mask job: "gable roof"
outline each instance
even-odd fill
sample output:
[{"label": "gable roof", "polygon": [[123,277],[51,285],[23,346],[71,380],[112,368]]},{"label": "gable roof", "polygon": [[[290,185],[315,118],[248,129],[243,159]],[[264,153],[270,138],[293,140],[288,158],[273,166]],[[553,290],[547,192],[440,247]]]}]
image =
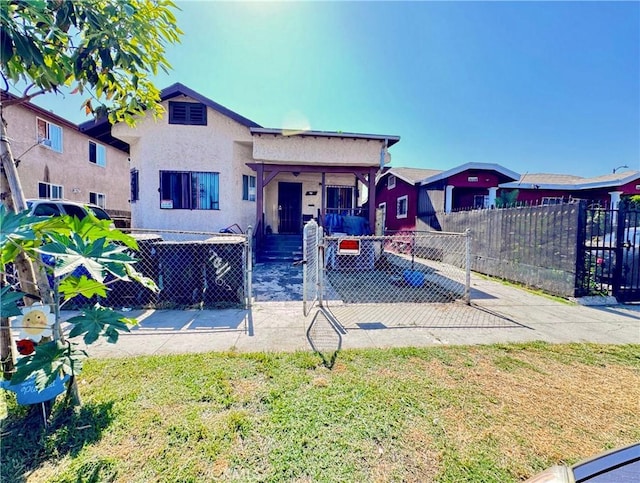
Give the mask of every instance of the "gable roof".
[{"label": "gable roof", "polygon": [[480,170],[491,171],[489,170],[495,171],[505,176],[514,180],[520,179],[520,175],[517,173],[494,163],[481,163],[469,162],[446,171],[442,171],[436,174],[424,178],[420,183],[422,185],[428,184],[448,178],[462,172],[473,169]]},{"label": "gable roof", "polygon": [[408,183],[413,185],[428,177],[437,175],[443,171],[437,170],[420,168],[398,167],[391,167],[381,174],[378,178],[378,180],[389,175],[393,175]]},{"label": "gable roof", "polygon": [[387,147],[391,147],[400,140],[400,136],[353,133],[330,131],[298,130],[271,128],[251,127],[250,131],[252,135],[260,135],[264,134],[288,136],[315,137],[340,138],[351,139],[359,139],[383,141],[387,141]]},{"label": "gable roof", "polygon": [[[97,124],[95,120],[90,120],[80,124],[76,124],[60,116],[29,101],[25,101],[14,105],[18,105],[35,113],[36,115],[79,132],[96,140],[112,146],[124,152],[129,153],[129,145],[122,141],[112,137],[110,133],[110,126],[108,122],[106,124],[107,128],[105,134],[105,130],[101,123],[99,129],[90,129]],[[0,93],[0,98],[2,101],[19,99],[18,96],[3,90]]]},{"label": "gable roof", "polygon": [[621,186],[640,178],[640,171],[633,171],[628,171],[608,174],[590,178],[564,174],[559,174],[539,173],[525,174],[517,181],[499,184],[499,187],[504,188],[537,189],[560,190],[578,190],[604,188]]},{"label": "gable roof", "polygon": [[216,111],[249,128],[259,128],[261,126],[255,122],[223,106],[204,96],[180,83],[175,83],[163,89],[160,94],[162,100],[168,100],[183,95],[198,101]]}]

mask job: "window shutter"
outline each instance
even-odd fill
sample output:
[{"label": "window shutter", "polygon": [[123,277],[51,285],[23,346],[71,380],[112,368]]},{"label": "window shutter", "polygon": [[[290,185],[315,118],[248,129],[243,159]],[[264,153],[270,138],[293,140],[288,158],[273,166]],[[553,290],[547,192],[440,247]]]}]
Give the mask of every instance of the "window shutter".
[{"label": "window shutter", "polygon": [[169,123],[172,124],[195,125],[207,125],[207,110],[205,105],[200,103],[184,102],[169,102]]},{"label": "window shutter", "polygon": [[195,104],[191,103],[189,106],[189,124],[196,125],[207,125],[206,111],[206,107],[202,104]]},{"label": "window shutter", "polygon": [[173,124],[187,124],[187,108],[186,103],[171,102],[169,103],[170,111],[169,122]]}]

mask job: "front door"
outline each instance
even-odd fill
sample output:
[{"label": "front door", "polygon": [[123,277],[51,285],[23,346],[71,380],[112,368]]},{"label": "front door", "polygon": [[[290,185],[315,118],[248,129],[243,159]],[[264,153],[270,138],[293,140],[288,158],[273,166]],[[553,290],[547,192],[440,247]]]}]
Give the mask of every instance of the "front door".
[{"label": "front door", "polygon": [[302,183],[283,182],[279,182],[278,187],[278,213],[279,217],[278,224],[278,232],[282,234],[300,234],[302,226]]}]

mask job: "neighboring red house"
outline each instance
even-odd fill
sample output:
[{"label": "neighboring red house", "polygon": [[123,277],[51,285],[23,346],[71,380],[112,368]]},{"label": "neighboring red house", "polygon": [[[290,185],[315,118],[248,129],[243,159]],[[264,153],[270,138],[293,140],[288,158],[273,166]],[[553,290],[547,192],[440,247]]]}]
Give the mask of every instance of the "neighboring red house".
[{"label": "neighboring red house", "polygon": [[416,221],[418,202],[419,182],[426,177],[433,176],[441,172],[436,170],[412,168],[390,168],[381,174],[376,181],[376,199],[377,207],[383,211],[384,231],[413,230],[416,225]]},{"label": "neighboring red house", "polygon": [[591,178],[587,178],[571,175],[545,174],[526,174],[521,176],[519,180],[500,184],[500,191],[518,189],[517,202],[527,204],[556,204],[578,200],[586,200],[592,205],[615,207],[620,199],[628,196],[640,194],[640,171],[625,171]]},{"label": "neighboring red house", "polygon": [[520,175],[497,164],[487,163],[467,163],[445,171],[437,171],[421,180],[419,190],[417,216],[427,216],[439,212],[449,212],[464,209],[495,207],[499,185],[519,179]]}]

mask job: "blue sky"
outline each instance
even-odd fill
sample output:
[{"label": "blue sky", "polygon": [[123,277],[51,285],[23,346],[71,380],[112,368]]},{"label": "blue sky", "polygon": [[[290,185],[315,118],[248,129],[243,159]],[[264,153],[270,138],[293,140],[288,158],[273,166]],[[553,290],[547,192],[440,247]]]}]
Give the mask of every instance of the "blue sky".
[{"label": "blue sky", "polygon": [[[400,135],[402,140],[391,149],[392,165],[445,170],[466,162],[496,163],[520,173],[547,172],[597,176],[624,164],[640,170],[640,2],[233,2],[179,1],[178,24],[185,33],[181,43],[168,49],[167,56],[174,70],[157,78],[159,88],[178,81],[265,127],[306,127],[321,130]],[[86,120],[75,95],[60,99],[40,99],[36,102],[77,123]]]}]

